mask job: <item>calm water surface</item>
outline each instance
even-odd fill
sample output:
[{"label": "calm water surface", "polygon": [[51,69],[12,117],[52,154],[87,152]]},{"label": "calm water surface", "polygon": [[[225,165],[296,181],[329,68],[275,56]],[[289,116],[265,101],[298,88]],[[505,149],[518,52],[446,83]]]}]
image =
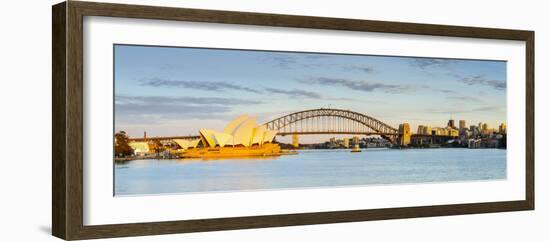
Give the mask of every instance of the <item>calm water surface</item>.
[{"label": "calm water surface", "polygon": [[412,149],[406,150],[384,149],[369,149],[359,153],[352,153],[348,150],[303,150],[297,155],[291,155],[261,159],[179,160],[137,160],[115,165],[115,195],[131,195],[244,190],[321,187],[357,185],[412,183],[506,179],[506,150],[494,149],[443,149]]}]

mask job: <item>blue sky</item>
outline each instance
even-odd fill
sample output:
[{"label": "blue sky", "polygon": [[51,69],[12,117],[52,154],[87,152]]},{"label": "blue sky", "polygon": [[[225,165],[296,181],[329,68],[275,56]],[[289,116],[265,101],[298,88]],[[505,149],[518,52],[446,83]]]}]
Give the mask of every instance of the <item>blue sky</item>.
[{"label": "blue sky", "polygon": [[199,128],[209,128],[221,130],[227,122],[241,114],[249,114],[257,117],[260,124],[282,115],[301,110],[325,107],[347,109],[367,114],[393,126],[408,121],[415,132],[417,125],[444,126],[452,113],[454,120],[465,119],[468,125],[486,121],[493,128],[506,121],[506,61],[490,61],[378,56],[236,50],[115,45],[115,131],[125,130],[131,136],[141,136],[145,130],[151,136],[196,134]]}]

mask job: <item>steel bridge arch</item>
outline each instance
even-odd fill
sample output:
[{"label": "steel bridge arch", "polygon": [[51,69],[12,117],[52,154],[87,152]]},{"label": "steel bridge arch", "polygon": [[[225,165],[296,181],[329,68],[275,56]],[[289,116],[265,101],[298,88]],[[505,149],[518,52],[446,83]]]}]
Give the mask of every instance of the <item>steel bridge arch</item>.
[{"label": "steel bridge arch", "polygon": [[264,124],[269,129],[278,131],[289,125],[308,119],[319,117],[337,117],[346,119],[357,122],[373,130],[373,134],[378,134],[385,137],[395,136],[399,134],[398,130],[383,122],[367,115],[349,110],[319,108],[321,109],[313,109],[296,112],[275,119]]}]

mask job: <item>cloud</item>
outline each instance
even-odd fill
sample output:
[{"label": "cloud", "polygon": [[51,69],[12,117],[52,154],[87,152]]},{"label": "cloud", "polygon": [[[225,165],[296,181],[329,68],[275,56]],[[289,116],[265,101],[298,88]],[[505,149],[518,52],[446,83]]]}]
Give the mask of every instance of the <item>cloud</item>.
[{"label": "cloud", "polygon": [[304,54],[303,57],[307,59],[323,59],[330,58],[334,55],[328,54],[319,54],[307,53],[309,54]]},{"label": "cloud", "polygon": [[286,69],[290,69],[294,67],[298,64],[298,61],[296,57],[289,55],[277,53],[273,54],[274,53],[268,53],[270,54],[260,56],[260,60],[272,62],[274,66],[279,68]]},{"label": "cloud", "polygon": [[473,112],[482,111],[505,111],[506,109],[505,107],[501,106],[487,106],[485,107],[481,107],[470,110]]},{"label": "cloud", "polygon": [[450,63],[454,62],[454,60],[448,59],[425,58],[412,58],[409,63],[413,66],[421,69],[425,69],[433,67],[448,67]]},{"label": "cloud", "polygon": [[440,89],[436,88],[426,87],[436,92],[438,92],[446,94],[452,94],[457,93],[456,91],[452,90],[444,89]]},{"label": "cloud", "polygon": [[116,117],[125,120],[135,118],[140,120],[145,119],[160,119],[164,118],[179,119],[218,118],[225,113],[230,112],[234,106],[262,104],[258,101],[246,100],[234,98],[202,97],[175,97],[153,96],[126,96],[120,95],[115,97],[115,111]]},{"label": "cloud", "polygon": [[439,109],[426,109],[425,112],[427,113],[438,114],[459,113],[483,112],[503,112],[506,110],[505,107],[501,106],[484,106],[486,107],[481,107],[470,109],[449,109],[445,110]]},{"label": "cloud", "polygon": [[372,67],[366,66],[345,66],[341,67],[345,70],[352,71],[357,71],[367,73],[374,73],[375,71],[376,70]]},{"label": "cloud", "polygon": [[352,80],[341,78],[318,77],[316,78],[312,78],[305,80],[300,81],[307,84],[331,85],[334,86],[340,86],[348,88],[354,90],[367,92],[371,92],[379,90],[388,93],[402,93],[415,87],[402,85],[393,84],[389,84],[379,83],[362,80],[360,81],[356,80]]},{"label": "cloud", "polygon": [[115,103],[120,104],[138,104],[153,103],[171,105],[177,105],[181,104],[192,105],[220,105],[229,106],[240,105],[259,104],[263,103],[261,101],[249,100],[234,98],[207,97],[177,97],[155,96],[136,96],[116,95],[115,98]]},{"label": "cloud", "polygon": [[286,90],[271,88],[266,88],[265,90],[272,93],[286,95],[293,98],[300,98],[302,97],[314,99],[323,99],[323,96],[320,94],[315,92],[300,90],[296,89],[290,90]]},{"label": "cloud", "polygon": [[216,91],[237,90],[244,91],[252,93],[262,93],[258,90],[254,89],[229,83],[220,81],[199,81],[177,80],[168,80],[157,78],[152,79],[148,80],[142,82],[141,86],[162,87],[173,87],[193,89],[211,91]]},{"label": "cloud", "polygon": [[462,101],[466,101],[477,102],[482,101],[478,98],[473,96],[449,96],[448,98],[450,99]]},{"label": "cloud", "polygon": [[365,73],[374,73],[375,69],[370,66],[358,66],[350,65],[352,66],[338,64],[337,62],[328,62],[323,60],[328,59],[334,56],[333,54],[307,54],[301,53],[289,54],[275,53],[277,54],[272,54],[260,56],[260,60],[265,61],[269,61],[273,63],[273,66],[283,69],[308,68],[339,68],[343,70],[350,71],[357,71]]},{"label": "cloud", "polygon": [[506,81],[498,80],[488,79],[483,75],[475,75],[477,76],[465,77],[461,77],[457,76],[459,82],[464,83],[468,85],[483,85],[492,87],[497,90],[505,90],[506,88]]}]

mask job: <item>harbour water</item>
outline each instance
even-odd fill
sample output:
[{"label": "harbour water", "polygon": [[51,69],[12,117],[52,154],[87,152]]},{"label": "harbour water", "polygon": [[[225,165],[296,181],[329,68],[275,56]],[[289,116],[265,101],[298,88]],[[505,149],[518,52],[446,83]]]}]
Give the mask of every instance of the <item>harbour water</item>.
[{"label": "harbour water", "polygon": [[201,192],[257,190],[289,188],[335,187],[339,186],[360,185],[418,183],[493,180],[506,178],[506,150],[496,149],[439,148],[441,149],[368,149],[358,153],[353,153],[348,150],[300,150],[298,155],[287,155],[276,157],[209,160],[196,159],[172,160],[161,160],[149,159],[129,161],[124,163],[116,163],[114,167],[115,179],[115,195],[136,195]]}]

